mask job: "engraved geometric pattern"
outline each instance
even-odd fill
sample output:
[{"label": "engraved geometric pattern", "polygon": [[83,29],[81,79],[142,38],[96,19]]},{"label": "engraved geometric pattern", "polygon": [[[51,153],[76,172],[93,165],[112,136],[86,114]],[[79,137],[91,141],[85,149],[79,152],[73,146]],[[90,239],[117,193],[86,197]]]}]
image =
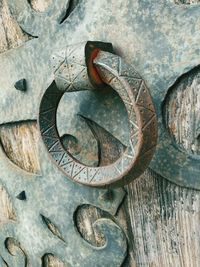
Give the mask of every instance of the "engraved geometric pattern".
[{"label": "engraved geometric pattern", "polygon": [[157,139],[157,134],[156,115],[151,97],[145,83],[136,71],[131,67],[124,63],[122,59],[118,56],[108,52],[100,51],[95,59],[93,63],[96,68],[99,75],[104,83],[112,87],[118,94],[122,100],[126,108],[128,116],[130,128],[130,136],[129,145],[120,158],[110,165],[101,167],[93,167],[85,166],[77,160],[67,151],[63,147],[57,130],[56,121],[56,113],[57,107],[62,96],[66,92],[85,90],[94,90],[87,74],[87,67],[84,58],[84,44],[78,44],[78,45],[67,47],[65,53],[65,57],[59,68],[55,70],[55,80],[56,86],[47,89],[41,101],[39,121],[42,137],[50,155],[62,171],[71,179],[77,182],[90,186],[101,187],[120,186],[139,176],[147,168],[154,153]]},{"label": "engraved geometric pattern", "polygon": [[[53,60],[54,71],[52,72],[50,61],[52,53],[66,44],[66,39],[69,38],[68,30],[60,24],[61,18],[66,12],[66,8],[69,4],[69,0],[60,0],[52,1],[52,5],[47,11],[40,14],[32,9],[30,3],[25,0],[9,0],[8,2],[14,16],[18,21],[23,30],[39,38],[33,38],[18,47],[0,55],[1,75],[0,74],[1,83],[0,102],[1,111],[0,116],[0,127],[9,129],[13,128],[18,132],[18,125],[22,125],[24,135],[17,133],[16,142],[23,151],[22,143],[26,143],[26,148],[32,146],[35,150],[35,155],[38,159],[40,167],[37,173],[28,172],[23,168],[14,164],[4,149],[3,142],[0,147],[0,183],[8,196],[8,210],[12,205],[11,215],[5,223],[0,222],[0,267],[34,267],[47,266],[47,256],[54,256],[62,262],[62,266],[75,267],[100,267],[105,266],[118,267],[122,265],[127,254],[127,247],[125,234],[113,220],[108,218],[100,218],[93,224],[94,230],[105,237],[105,244],[99,248],[87,242],[80,233],[77,226],[77,211],[85,204],[94,206],[114,216],[125,195],[123,188],[111,190],[112,198],[104,198],[108,190],[90,188],[75,184],[62,173],[50,160],[41,137],[31,143],[27,144],[28,136],[26,130],[30,122],[34,124],[34,132],[38,135],[36,124],[40,100],[45,88],[52,82],[53,74],[64,63],[65,55],[62,50],[56,52]],[[43,99],[43,105],[40,110],[43,115],[39,122],[43,125],[42,133],[45,137],[45,144],[50,146],[50,152],[58,163],[69,171],[72,176],[76,177],[82,169],[73,162],[65,153],[61,153],[63,149],[57,139],[57,132],[54,126],[57,105],[61,95],[51,88],[55,87],[53,83],[48,92]],[[95,169],[86,169],[91,176],[95,175]]]}]

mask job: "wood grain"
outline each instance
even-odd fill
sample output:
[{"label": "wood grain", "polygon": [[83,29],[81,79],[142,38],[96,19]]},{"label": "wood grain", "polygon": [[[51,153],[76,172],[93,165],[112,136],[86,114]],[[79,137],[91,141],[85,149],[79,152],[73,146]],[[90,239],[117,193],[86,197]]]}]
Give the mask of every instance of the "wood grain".
[{"label": "wood grain", "polygon": [[9,196],[4,188],[0,185],[0,227],[5,224],[8,223],[10,222],[8,221],[14,221],[16,220],[16,216],[14,210],[14,209],[10,200]]},{"label": "wood grain", "polygon": [[31,37],[27,35],[27,34],[23,32],[17,23],[13,18],[10,13],[6,0],[0,0],[0,53],[4,52],[8,50],[19,46],[30,39]]},{"label": "wood grain", "polygon": [[0,126],[0,141],[3,147],[5,153],[10,160],[16,165],[22,169],[28,172],[38,174],[40,173],[40,167],[38,155],[38,147],[37,147],[39,135],[37,128],[37,123],[32,121],[25,122],[13,123]]},{"label": "wood grain", "polygon": [[169,129],[169,131],[176,144],[183,150],[187,153],[192,155],[196,155],[200,154],[200,68],[198,67],[189,72],[188,74],[182,76],[172,89],[170,91],[168,95],[164,109],[166,125]]},{"label": "wood grain", "polygon": [[63,262],[62,262],[56,257],[50,254],[46,255],[45,255],[43,259],[42,267],[70,267],[65,265],[64,266]]},{"label": "wood grain", "polygon": [[30,3],[30,4],[34,10],[38,11],[39,12],[44,12],[49,7],[53,0],[42,0],[44,1],[38,0],[31,0]]},{"label": "wood grain", "polygon": [[[158,176],[151,171],[147,171],[143,176],[127,187],[128,197],[125,204],[128,218],[130,219],[129,230],[130,254],[137,266],[147,267],[145,266],[158,267],[162,266],[167,267],[175,266],[178,267],[199,267],[200,243],[199,225],[200,199],[200,194],[198,191],[185,189],[177,186]],[[134,264],[129,266],[135,266]]]}]

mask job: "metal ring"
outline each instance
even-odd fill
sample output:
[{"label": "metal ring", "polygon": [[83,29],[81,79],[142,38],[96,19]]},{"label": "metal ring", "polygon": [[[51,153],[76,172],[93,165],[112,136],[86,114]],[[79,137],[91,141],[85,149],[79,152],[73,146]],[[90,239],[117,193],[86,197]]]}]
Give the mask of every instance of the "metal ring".
[{"label": "metal ring", "polygon": [[[124,63],[122,59],[118,56],[98,47],[98,43],[89,42],[84,49],[84,51],[91,51],[84,57],[84,63],[79,53],[83,53],[82,44],[72,47],[68,47],[65,52],[65,61],[61,63],[58,69],[55,65],[55,84],[49,87],[44,94],[41,101],[39,116],[39,124],[42,137],[50,155],[65,174],[74,181],[90,186],[98,187],[123,186],[142,174],[148,166],[153,156],[155,150],[157,138],[157,121],[154,107],[151,96],[145,83],[133,67]],[[99,87],[106,84],[111,86],[120,96],[127,110],[130,127],[130,136],[129,145],[119,159],[113,163],[107,166],[97,167],[90,167],[82,164],[68,152],[64,148],[60,140],[56,124],[56,114],[58,105],[61,98],[65,92],[96,89],[94,86]],[[90,64],[92,59],[92,69]]]}]

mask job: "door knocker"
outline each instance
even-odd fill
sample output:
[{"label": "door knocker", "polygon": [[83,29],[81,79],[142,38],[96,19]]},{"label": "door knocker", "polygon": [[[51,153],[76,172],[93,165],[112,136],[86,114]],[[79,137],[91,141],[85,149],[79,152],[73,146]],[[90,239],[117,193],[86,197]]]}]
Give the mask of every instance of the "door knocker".
[{"label": "door knocker", "polygon": [[[193,7],[177,5],[171,0],[160,1],[154,0],[131,0],[71,1],[67,0],[47,1],[53,3],[42,13],[32,8],[29,0],[7,0],[13,18],[26,36],[25,42],[17,42],[16,48],[0,54],[0,83],[2,89],[0,93],[0,128],[15,127],[15,135],[18,128],[31,123],[34,127],[34,135],[38,134],[38,124],[42,137],[33,142],[36,156],[39,163],[38,172],[31,172],[19,164],[12,162],[2,144],[0,148],[0,184],[6,191],[14,212],[7,222],[1,226],[0,237],[0,265],[19,267],[30,265],[34,267],[43,266],[47,255],[53,255],[67,266],[96,267],[108,266],[113,267],[121,267],[127,255],[127,242],[125,233],[117,224],[116,214],[125,196],[124,188],[110,188],[124,185],[139,176],[148,166],[158,174],[177,184],[200,190],[200,153],[193,154],[179,147],[169,129],[166,108],[174,94],[170,94],[179,87],[179,92],[191,84],[194,77],[199,76],[200,69],[191,72],[200,62],[199,44],[200,6]],[[100,234],[105,236],[105,243],[100,247],[88,243],[83,237],[77,226],[78,211],[88,205],[96,207],[106,212],[105,218],[99,219],[93,224]],[[98,144],[91,130],[81,118],[90,120],[96,128],[108,133],[123,145],[116,157],[109,161],[103,160],[98,166]],[[69,149],[63,146],[62,138],[65,133],[74,137],[82,144],[89,140],[89,144],[80,148],[80,155],[76,155]],[[195,142],[200,140],[199,116],[195,122]],[[86,40],[101,40],[114,43],[115,53],[110,43],[94,42],[82,43]],[[84,155],[95,142],[94,154]],[[71,111],[71,121],[59,123],[66,114],[67,120]],[[118,98],[112,99],[113,95],[121,98],[121,103]],[[51,164],[49,157],[53,160],[55,164]],[[183,74],[185,79],[178,80]],[[102,102],[103,96],[108,101]],[[19,137],[18,144],[22,143]],[[133,66],[137,66],[136,72]]]},{"label": "door knocker", "polygon": [[[153,156],[155,150],[157,137],[157,121],[153,102],[147,87],[142,79],[132,66],[127,65],[118,55],[114,54],[113,49],[111,44],[98,42],[89,42],[67,47],[60,60],[53,55],[54,66],[55,82],[46,91],[43,96],[40,107],[39,120],[41,135],[50,155],[67,177],[75,181],[89,186],[100,187],[121,186],[131,181],[142,174],[148,166]],[[129,145],[125,150],[121,157],[113,163],[107,166],[95,167],[86,166],[74,158],[69,152],[64,149],[60,139],[56,124],[56,113],[59,102],[64,93],[85,90],[99,90],[106,86],[110,86],[117,92],[125,105],[128,116],[130,131]],[[55,62],[59,63],[56,66]]]},{"label": "door knocker", "polygon": [[[115,49],[130,66],[137,66],[138,71],[148,86],[156,111],[158,127],[158,139],[155,154],[149,166],[152,170],[169,180],[182,186],[200,189],[200,180],[199,155],[192,156],[179,148],[170,135],[164,120],[164,110],[163,106],[170,93],[170,89],[181,76],[199,65],[199,39],[198,28],[199,18],[199,7],[177,5],[172,1],[161,1],[151,0],[148,5],[146,0],[134,1],[100,1],[94,4],[90,1],[79,1],[68,18],[61,18],[68,2],[64,0],[57,1],[46,11],[41,14],[32,10],[27,1],[23,0],[9,0],[8,3],[13,15],[23,30],[32,36],[39,38],[34,38],[15,51],[15,61],[10,53],[6,56],[1,57],[1,66],[2,72],[1,83],[3,87],[8,88],[6,95],[10,99],[18,102],[21,108],[14,113],[10,111],[6,100],[2,104],[2,112],[0,118],[1,124],[8,121],[37,119],[41,96],[54,79],[50,62],[51,55],[56,51],[61,51],[62,47],[90,40],[98,40],[113,41]],[[60,55],[55,65],[54,73],[60,67],[65,60],[65,55]],[[13,85],[19,81],[17,88],[23,91],[27,89],[22,98],[19,93],[13,93]],[[79,112],[83,117],[87,117],[88,113],[86,109]],[[97,118],[91,111],[89,118],[95,122]],[[167,20],[173,22],[174,27],[169,26],[165,27]],[[100,125],[103,129],[107,124],[102,120]],[[123,121],[124,129],[124,136],[127,132],[127,127]],[[82,102],[82,98],[77,98],[76,104]],[[197,136],[199,141],[199,131],[197,127]],[[8,80],[9,73],[13,73]],[[31,97],[33,105],[29,103]],[[59,90],[63,89],[57,84]],[[23,79],[27,81],[26,86]],[[68,123],[69,128],[73,126]],[[96,178],[101,174],[97,173]],[[116,109],[113,105],[112,110]],[[78,179],[78,175],[74,178]]]}]

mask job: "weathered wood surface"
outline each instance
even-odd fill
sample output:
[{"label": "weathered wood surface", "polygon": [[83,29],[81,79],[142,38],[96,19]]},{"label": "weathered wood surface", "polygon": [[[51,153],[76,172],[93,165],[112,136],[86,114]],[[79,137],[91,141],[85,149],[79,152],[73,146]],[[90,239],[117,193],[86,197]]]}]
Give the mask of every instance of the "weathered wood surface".
[{"label": "weathered wood surface", "polygon": [[[199,229],[200,219],[200,192],[182,188],[171,183],[148,170],[144,175],[125,188],[127,191],[127,196],[115,219],[122,227],[127,234],[129,242],[129,255],[123,266],[138,267],[169,267],[173,266],[180,267],[200,267],[200,233]],[[169,114],[169,127],[177,140],[183,148],[199,155],[200,141],[197,137],[196,143],[191,142],[191,136],[196,136],[190,120],[194,112],[193,107],[195,105],[195,114],[199,114],[200,106],[200,86],[196,84],[193,88],[189,88],[183,92],[179,91],[174,93],[172,100],[167,107]],[[31,123],[27,123],[24,130],[19,131],[19,125],[9,128],[1,130],[1,141],[8,156],[16,163],[20,157],[26,162],[19,166],[25,169],[38,171],[39,167],[35,151],[37,150],[35,139],[37,135],[37,128]],[[4,52],[9,49],[16,47],[30,38],[27,34],[23,33],[17,24],[12,18],[9,12],[7,5],[6,0],[0,0],[0,53]],[[84,238],[93,244],[98,246],[104,244],[104,239],[100,233],[95,233],[92,227],[92,223],[101,216],[107,216],[104,212],[88,206],[84,206],[78,213],[77,218],[77,225]],[[9,202],[9,197],[3,188],[0,188],[0,225],[15,218],[14,212]],[[64,267],[63,263],[51,255],[47,255],[42,264],[46,267]],[[46,9],[51,0],[33,0],[31,3],[34,9],[41,11]],[[27,132],[30,138],[22,147],[19,140],[25,140]],[[189,130],[192,135],[187,135]],[[198,0],[194,1],[189,2],[199,2]]]},{"label": "weathered wood surface", "polygon": [[173,87],[168,95],[165,105],[165,118],[166,124],[172,137],[180,147],[178,148],[183,150],[191,155],[200,155],[200,92],[200,68],[198,67],[189,72],[188,74],[183,76],[177,84]]},{"label": "weathered wood surface", "polygon": [[38,134],[37,126],[35,122],[28,122],[24,123],[22,122],[16,125],[10,124],[5,125],[0,128],[0,135],[1,141],[3,145],[4,151],[11,161],[16,165],[28,172],[38,174],[40,171],[40,167],[38,155],[38,150],[36,144],[38,143],[39,133]]}]

